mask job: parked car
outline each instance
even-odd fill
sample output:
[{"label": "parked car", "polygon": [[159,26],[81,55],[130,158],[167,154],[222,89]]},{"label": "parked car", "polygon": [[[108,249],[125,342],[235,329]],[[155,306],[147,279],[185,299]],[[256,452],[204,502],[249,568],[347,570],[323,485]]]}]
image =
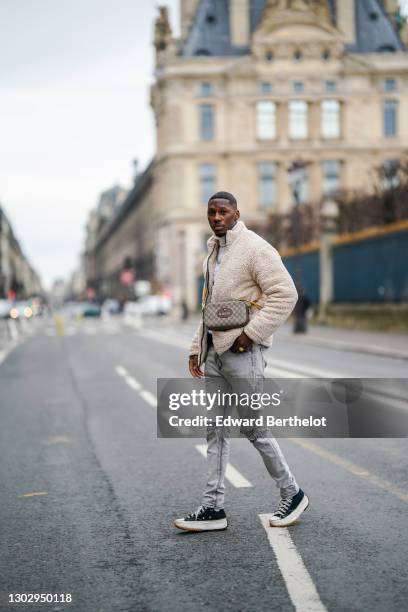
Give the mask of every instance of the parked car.
[{"label": "parked car", "polygon": [[95,302],[83,302],[81,306],[81,316],[84,317],[100,317],[101,315],[101,308],[99,304]]},{"label": "parked car", "polygon": [[140,307],[142,315],[164,315],[169,313],[171,309],[171,301],[168,297],[160,295],[147,295],[140,298],[138,303]]},{"label": "parked car", "polygon": [[12,306],[12,305],[11,301],[4,299],[0,299],[0,319],[8,319],[10,315],[10,310]]},{"label": "parked car", "polygon": [[26,319],[30,319],[33,315],[33,311],[28,301],[17,301],[12,304],[10,310],[10,318],[22,320]]},{"label": "parked car", "polygon": [[104,302],[102,306],[102,311],[109,314],[114,315],[119,313],[120,311],[120,304],[118,300],[111,298],[107,298]]}]

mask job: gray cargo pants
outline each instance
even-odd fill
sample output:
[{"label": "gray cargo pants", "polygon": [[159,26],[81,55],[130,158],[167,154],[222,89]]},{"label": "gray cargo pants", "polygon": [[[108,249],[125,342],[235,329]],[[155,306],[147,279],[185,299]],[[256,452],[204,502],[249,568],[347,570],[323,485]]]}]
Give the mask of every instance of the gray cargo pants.
[{"label": "gray cargo pants", "polygon": [[[243,353],[234,353],[229,350],[221,355],[216,354],[212,343],[206,358],[204,373],[210,384],[213,377],[221,377],[230,385],[232,379],[263,379],[266,362],[264,355],[265,348],[257,344],[253,344],[249,350]],[[230,444],[230,429],[226,427],[218,427],[214,425],[207,428],[207,481],[202,500],[202,505],[217,509],[224,508],[225,474],[229,458]],[[271,437],[267,429],[249,428],[242,427],[241,431],[259,452],[270,475],[274,480],[281,493],[281,497],[290,497],[296,494],[299,488],[295,479],[275,438]],[[233,408],[224,408],[224,416],[231,415]]]}]

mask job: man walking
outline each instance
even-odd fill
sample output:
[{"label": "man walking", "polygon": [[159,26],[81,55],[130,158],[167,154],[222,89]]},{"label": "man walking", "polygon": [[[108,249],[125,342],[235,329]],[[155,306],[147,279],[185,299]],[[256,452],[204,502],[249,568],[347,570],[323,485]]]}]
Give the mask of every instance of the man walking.
[{"label": "man walking", "polygon": [[[235,197],[231,193],[220,191],[209,199],[207,213],[209,224],[214,233],[207,242],[208,254],[204,266],[205,273],[204,304],[212,302],[245,299],[251,305],[249,322],[243,327],[209,332],[202,318],[192,342],[189,359],[189,370],[193,377],[220,378],[231,384],[235,378],[248,379],[263,378],[266,363],[263,353],[272,344],[273,334],[285,321],[293,310],[298,298],[296,288],[277,251],[256,233],[248,229],[241,220]],[[210,426],[207,430],[207,482],[201,504],[196,511],[175,521],[175,526],[181,529],[191,531],[219,530],[227,528],[227,520],[224,508],[225,473],[229,456],[229,428]],[[276,440],[263,428],[252,427],[240,429],[259,452],[269,473],[280,490],[281,500],[270,520],[271,526],[287,526],[293,523],[309,505],[309,500],[294,478]],[[204,373],[200,367],[205,364]]]}]

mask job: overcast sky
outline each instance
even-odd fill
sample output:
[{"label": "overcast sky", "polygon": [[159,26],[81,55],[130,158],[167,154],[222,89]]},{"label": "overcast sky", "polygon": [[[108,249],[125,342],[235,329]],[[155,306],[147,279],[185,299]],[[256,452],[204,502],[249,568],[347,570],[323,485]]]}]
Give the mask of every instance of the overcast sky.
[{"label": "overcast sky", "polygon": [[[68,276],[77,264],[84,237],[84,227],[89,210],[96,204],[99,193],[116,182],[128,187],[132,176],[131,159],[138,158],[144,167],[154,152],[153,119],[149,104],[149,85],[152,81],[153,63],[152,33],[157,1],[147,0],[0,0],[0,201],[9,217],[24,251],[47,285],[57,276]],[[178,22],[178,0],[167,0],[172,20]]]},{"label": "overcast sky", "polygon": [[131,161],[136,157],[144,167],[154,152],[153,118],[149,105],[149,85],[152,80],[153,62],[152,33],[157,4],[167,4],[170,8],[171,21],[178,27],[178,0],[21,0],[0,0],[0,201],[9,216],[23,249],[47,286],[57,277],[67,277],[77,265],[84,238],[84,228],[89,211],[96,203],[100,192],[117,182],[126,187],[130,185],[132,173]]}]

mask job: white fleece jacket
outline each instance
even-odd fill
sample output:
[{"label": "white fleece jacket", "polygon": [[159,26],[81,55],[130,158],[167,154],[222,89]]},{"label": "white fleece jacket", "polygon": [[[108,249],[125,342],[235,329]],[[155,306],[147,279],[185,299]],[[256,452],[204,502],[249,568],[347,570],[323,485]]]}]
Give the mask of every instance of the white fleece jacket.
[{"label": "white fleece jacket", "polygon": [[[236,338],[244,331],[254,342],[268,347],[272,344],[273,334],[288,318],[297,302],[298,296],[293,280],[286,269],[277,250],[257,234],[247,228],[243,221],[239,220],[232,230],[227,230],[225,252],[218,270],[209,301],[222,301],[243,298],[249,301],[254,301],[263,307],[260,311],[255,307],[250,307],[250,320],[245,327],[222,331],[213,331],[213,341],[215,350],[219,355],[230,349]],[[198,355],[199,365],[204,364],[207,354],[207,330],[201,320],[192,342],[189,355]],[[205,278],[208,262],[209,278],[209,288],[213,282],[217,241],[214,234],[207,242],[208,254],[202,266]]]}]

